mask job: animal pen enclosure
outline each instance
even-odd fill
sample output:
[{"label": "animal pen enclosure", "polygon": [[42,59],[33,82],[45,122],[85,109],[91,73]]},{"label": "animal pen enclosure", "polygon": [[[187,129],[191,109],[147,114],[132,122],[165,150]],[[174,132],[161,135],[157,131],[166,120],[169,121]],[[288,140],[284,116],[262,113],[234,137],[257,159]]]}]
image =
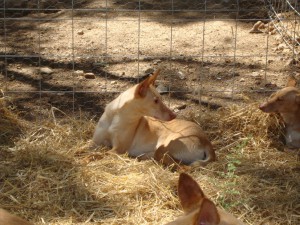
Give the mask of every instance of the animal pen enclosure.
[{"label": "animal pen enclosure", "polygon": [[[163,0],[80,0],[5,0],[0,2],[0,91],[0,207],[39,224],[164,224],[173,220],[182,213],[176,190],[178,174],[151,161],[138,161],[129,157],[105,154],[106,148],[97,151],[98,160],[87,162],[86,158],[96,153],[79,150],[92,135],[94,127],[106,104],[118,94],[139,81],[159,67],[162,71],[157,85],[169,107],[175,111],[179,117],[195,121],[201,125],[214,144],[218,161],[204,168],[196,168],[189,172],[201,185],[206,193],[220,206],[240,218],[247,224],[300,224],[299,205],[300,183],[299,155],[291,152],[284,152],[280,134],[283,126],[277,116],[264,114],[257,109],[258,103],[275,91],[284,86],[291,75],[299,79],[300,5],[297,0],[244,0]],[[250,33],[255,23],[258,29]]]}]

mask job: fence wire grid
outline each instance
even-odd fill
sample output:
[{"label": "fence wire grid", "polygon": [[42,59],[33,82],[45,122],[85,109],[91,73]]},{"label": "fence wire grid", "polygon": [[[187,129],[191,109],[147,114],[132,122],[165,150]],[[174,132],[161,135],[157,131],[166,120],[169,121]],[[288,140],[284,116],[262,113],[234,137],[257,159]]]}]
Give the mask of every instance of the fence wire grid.
[{"label": "fence wire grid", "polygon": [[[177,0],[162,1],[154,0],[105,0],[101,1],[91,0],[72,1],[62,0],[5,0],[0,3],[0,88],[4,95],[13,97],[24,103],[23,109],[30,109],[33,103],[39,105],[38,110],[49,105],[74,112],[84,109],[91,112],[101,112],[105,103],[111,94],[121,92],[158,68],[162,68],[162,73],[157,83],[160,93],[166,93],[166,99],[176,99],[175,103],[170,100],[170,104],[173,108],[178,105],[177,101],[188,99],[198,102],[213,102],[219,105],[234,101],[242,101],[250,95],[255,98],[259,92],[271,91],[285,84],[287,75],[298,75],[296,68],[298,62],[300,17],[299,12],[299,2],[295,0],[257,0],[253,1],[233,0],[189,0],[185,1]],[[249,32],[258,21],[262,21],[255,32]]]}]

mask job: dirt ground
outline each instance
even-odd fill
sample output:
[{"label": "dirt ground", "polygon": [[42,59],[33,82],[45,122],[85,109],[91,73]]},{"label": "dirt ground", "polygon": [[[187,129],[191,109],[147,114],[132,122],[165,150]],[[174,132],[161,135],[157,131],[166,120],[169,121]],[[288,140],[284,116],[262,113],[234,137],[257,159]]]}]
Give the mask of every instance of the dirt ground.
[{"label": "dirt ground", "polygon": [[31,10],[7,10],[5,17],[0,18],[0,89],[4,95],[10,97],[13,109],[21,118],[34,124],[41,124],[52,118],[51,108],[56,107],[56,118],[65,119],[66,115],[95,122],[103,111],[105,106],[115,96],[143,78],[159,67],[162,71],[157,84],[163,89],[163,96],[169,107],[181,117],[190,119],[190,115],[201,118],[202,114],[210,113],[219,108],[233,105],[246,106],[254,101],[257,105],[268,95],[279,88],[284,87],[290,74],[300,78],[300,64],[290,62],[294,54],[283,42],[280,35],[267,32],[257,33],[249,33],[254,24],[259,20],[268,25],[269,21],[262,1],[240,1],[238,6],[235,1],[210,1],[206,6],[204,1],[160,1],[156,0],[134,1],[119,0],[107,1],[86,0],[87,1],[76,1],[73,11],[70,1],[42,1],[39,12],[35,1],[29,1],[18,7],[27,7]]},{"label": "dirt ground", "polygon": [[[77,112],[79,108],[93,113],[97,104],[99,113],[104,104],[94,99],[91,93],[113,93],[123,91],[155,68],[162,68],[161,82],[170,93],[170,107],[175,109],[178,105],[171,100],[201,99],[205,102],[212,101],[222,105],[228,102],[257,98],[257,93],[284,86],[289,75],[297,73],[296,69],[286,65],[291,58],[291,52],[282,42],[279,35],[269,35],[265,33],[250,34],[249,31],[258,19],[268,22],[261,11],[262,7],[241,2],[239,14],[236,13],[238,7],[230,1],[215,1],[207,6],[206,13],[202,13],[204,5],[191,0],[189,5],[175,1],[173,8],[179,10],[172,13],[163,10],[169,9],[169,4],[159,4],[155,1],[142,1],[145,11],[136,11],[137,3],[129,1],[107,1],[99,4],[95,1],[83,1],[76,10],[62,10],[50,11],[54,7],[68,8],[67,4],[55,4],[50,1],[45,12],[39,13],[35,11],[18,18],[12,12],[5,21],[5,31],[0,44],[1,57],[1,89],[7,92],[35,93],[42,106],[47,101],[62,109],[66,100],[73,102],[72,109]],[[94,73],[95,79],[85,79],[85,73]],[[50,72],[46,73],[40,71],[41,66],[50,68]],[[201,11],[179,11],[192,9]],[[80,96],[84,96],[85,100],[81,101]],[[253,11],[257,12],[257,16],[253,16]]]}]

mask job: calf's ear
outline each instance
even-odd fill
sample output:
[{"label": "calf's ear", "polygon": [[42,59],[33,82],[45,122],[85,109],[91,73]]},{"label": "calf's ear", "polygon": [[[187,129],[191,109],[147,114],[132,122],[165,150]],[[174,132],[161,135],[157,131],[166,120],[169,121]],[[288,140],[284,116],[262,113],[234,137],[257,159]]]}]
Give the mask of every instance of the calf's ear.
[{"label": "calf's ear", "polygon": [[204,193],[203,192],[198,184],[192,177],[185,173],[181,173],[179,178],[178,189],[178,193],[180,201],[184,211],[188,212],[201,202],[204,197]]},{"label": "calf's ear", "polygon": [[155,80],[156,80],[158,75],[159,75],[160,71],[160,69],[157,69],[149,78],[149,80],[150,84],[154,84]]},{"label": "calf's ear", "polygon": [[198,214],[197,223],[195,224],[200,225],[216,225],[220,223],[220,217],[218,213],[217,209],[214,203],[208,199],[205,198],[202,203],[201,208]]},{"label": "calf's ear", "polygon": [[140,83],[139,83],[135,92],[135,96],[138,97],[145,97],[147,95],[147,91],[148,91],[150,85],[154,84],[155,81],[160,71],[159,69],[153,73],[154,74],[150,76],[144,80]]}]

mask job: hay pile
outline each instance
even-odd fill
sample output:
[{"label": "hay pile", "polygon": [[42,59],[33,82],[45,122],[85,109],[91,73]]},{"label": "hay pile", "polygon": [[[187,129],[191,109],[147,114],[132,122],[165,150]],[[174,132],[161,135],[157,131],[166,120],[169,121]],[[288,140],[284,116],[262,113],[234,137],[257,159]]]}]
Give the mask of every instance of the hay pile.
[{"label": "hay pile", "polygon": [[[124,155],[105,154],[107,149],[101,149],[97,152],[99,160],[87,163],[85,158],[96,153],[78,151],[92,134],[95,122],[83,118],[76,120],[66,117],[62,121],[55,119],[46,122],[40,126],[28,128],[26,134],[16,142],[14,147],[2,146],[2,150],[10,152],[7,156],[0,159],[0,168],[2,172],[0,176],[0,206],[39,224],[67,225],[73,224],[164,224],[171,221],[182,213],[178,200],[176,189],[179,174],[161,166],[152,161],[145,161],[139,162]],[[217,150],[218,161],[209,165],[205,168],[194,168],[190,173],[201,185],[206,194],[221,207],[239,217],[248,224],[293,225],[300,224],[299,211],[300,179],[299,160],[298,155],[277,150],[282,148],[282,144],[276,139],[281,129],[281,125],[276,117],[261,113],[255,105],[250,105],[246,108],[234,107],[226,108],[212,114],[206,114],[194,119],[198,121],[213,141]]]}]

